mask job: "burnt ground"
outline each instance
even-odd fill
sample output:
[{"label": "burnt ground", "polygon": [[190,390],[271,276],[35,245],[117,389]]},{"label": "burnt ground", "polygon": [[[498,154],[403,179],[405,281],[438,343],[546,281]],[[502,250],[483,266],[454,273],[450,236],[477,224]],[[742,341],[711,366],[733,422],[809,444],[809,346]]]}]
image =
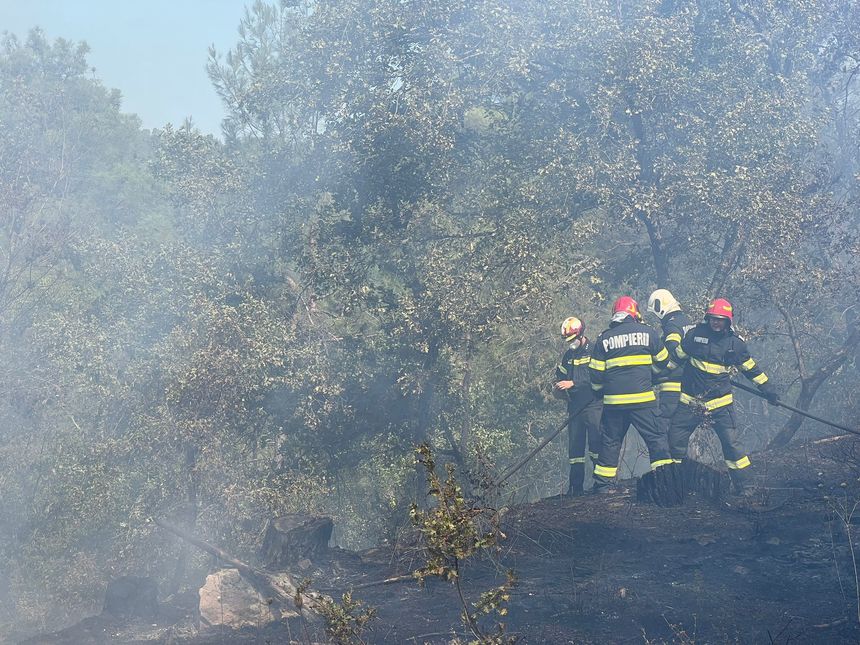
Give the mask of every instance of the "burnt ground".
[{"label": "burnt ground", "polygon": [[[668,508],[637,502],[634,482],[626,482],[609,494],[548,500],[510,508],[504,516],[503,529],[507,536],[497,560],[469,565],[462,574],[468,599],[504,581],[504,569],[513,568],[519,580],[510,600],[506,631],[526,643],[820,643],[860,642],[857,589],[852,551],[859,548],[860,512],[850,516],[860,497],[860,439],[842,437],[818,441],[783,452],[753,455],[758,492],[752,501],[734,498],[715,500],[692,495],[682,507]],[[354,586],[354,598],[378,609],[378,616],[363,635],[367,643],[443,643],[472,640],[459,621],[461,608],[452,585],[430,579],[423,588],[411,581],[384,585],[360,586],[407,572],[418,565],[414,548],[378,549],[358,554],[333,549],[331,561],[317,564],[310,573],[316,587],[335,597]],[[66,630],[28,641],[34,643],[160,643],[322,642],[321,628],[310,625],[277,625],[235,633],[198,634],[195,626],[193,593],[165,604],[159,621],[149,624],[118,624],[97,616]]]}]

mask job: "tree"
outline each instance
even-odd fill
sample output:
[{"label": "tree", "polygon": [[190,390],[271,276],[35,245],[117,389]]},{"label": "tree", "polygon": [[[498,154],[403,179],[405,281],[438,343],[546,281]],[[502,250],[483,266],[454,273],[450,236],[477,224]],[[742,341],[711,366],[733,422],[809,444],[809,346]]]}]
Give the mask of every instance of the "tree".
[{"label": "tree", "polygon": [[[88,496],[100,497],[116,471],[103,461],[104,450],[83,437],[76,410],[63,406],[62,378],[45,374],[34,330],[56,311],[77,308],[93,294],[81,278],[80,240],[96,235],[116,234],[146,227],[149,235],[157,235],[164,205],[145,170],[148,145],[136,118],[120,114],[120,96],[89,76],[86,46],[60,40],[50,43],[40,31],[33,31],[22,41],[5,34],[0,45],[0,354],[4,358],[0,378],[0,416],[3,420],[4,521],[1,557],[13,588],[12,600],[18,603],[13,622],[23,624],[46,617],[51,610],[61,617],[73,598],[87,598],[98,580],[89,574],[94,564],[81,550],[59,563],[41,536],[51,531],[76,533],[69,545],[99,524],[75,523],[75,513],[87,504]],[[57,592],[55,610],[32,603],[36,588],[53,564],[56,579],[78,567],[79,571]],[[105,503],[94,516],[108,516],[117,506]],[[99,400],[92,407],[104,411]]]}]

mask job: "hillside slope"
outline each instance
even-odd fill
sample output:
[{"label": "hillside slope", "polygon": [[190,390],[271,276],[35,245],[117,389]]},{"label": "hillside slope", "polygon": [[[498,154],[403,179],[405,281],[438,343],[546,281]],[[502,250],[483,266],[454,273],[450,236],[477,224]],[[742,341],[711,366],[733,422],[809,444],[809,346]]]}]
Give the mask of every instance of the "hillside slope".
[{"label": "hillside slope", "polygon": [[[859,515],[848,519],[860,499],[860,443],[851,437],[825,439],[783,452],[754,455],[757,496],[751,501],[734,498],[708,499],[692,494],[681,507],[664,508],[636,501],[635,482],[625,482],[610,494],[548,500],[508,508],[502,526],[507,536],[497,561],[471,564],[462,573],[467,598],[474,600],[485,590],[504,581],[504,570],[513,568],[519,580],[510,600],[506,631],[526,643],[591,643],[652,642],[717,643],[860,642],[856,580],[852,550],[856,550]],[[462,608],[452,585],[430,579],[423,588],[413,581],[367,585],[387,577],[405,574],[419,565],[417,548],[403,545],[356,554],[332,548],[329,558],[306,571],[316,587],[335,597],[354,586],[354,598],[378,609],[378,616],[362,635],[367,643],[446,643],[456,639],[471,640],[459,619]],[[231,642],[311,642],[324,639],[318,626],[277,624],[235,632],[198,633],[193,616],[194,595],[164,607],[160,624],[116,624],[97,616],[65,631],[32,639],[31,643],[160,642],[212,643]]]}]

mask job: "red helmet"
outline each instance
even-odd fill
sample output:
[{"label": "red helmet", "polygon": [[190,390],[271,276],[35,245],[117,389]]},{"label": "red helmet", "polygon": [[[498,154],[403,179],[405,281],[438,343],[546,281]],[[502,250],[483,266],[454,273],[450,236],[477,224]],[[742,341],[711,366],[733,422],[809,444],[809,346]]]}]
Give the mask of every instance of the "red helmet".
[{"label": "red helmet", "polygon": [[584,324],[578,317],[568,317],[563,322],[561,326],[561,334],[565,341],[571,342],[583,335],[585,328]]},{"label": "red helmet", "polygon": [[639,312],[638,304],[631,296],[622,296],[615,301],[612,312],[613,314],[612,319],[619,321],[627,316],[631,316],[635,320],[641,320],[641,316]]},{"label": "red helmet", "polygon": [[733,320],[733,308],[731,304],[727,299],[717,298],[710,303],[705,315],[706,319],[709,317],[716,317],[726,319],[731,324]]}]

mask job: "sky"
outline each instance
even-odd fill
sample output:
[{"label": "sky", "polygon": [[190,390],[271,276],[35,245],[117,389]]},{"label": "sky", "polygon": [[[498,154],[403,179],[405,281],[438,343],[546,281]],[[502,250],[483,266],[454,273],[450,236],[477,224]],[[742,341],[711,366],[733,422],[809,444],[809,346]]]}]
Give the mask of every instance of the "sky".
[{"label": "sky", "polygon": [[179,126],[189,115],[201,131],[220,136],[220,123],[224,115],[223,107],[208,78],[205,69],[209,47],[212,43],[222,56],[238,42],[238,26],[244,14],[245,0],[0,0],[0,32],[8,31],[23,39],[32,27],[41,27],[51,41],[59,37],[74,41],[85,41],[90,47],[88,62],[104,85],[122,91],[122,111],[138,114],[145,128],[161,127],[169,122]]}]

